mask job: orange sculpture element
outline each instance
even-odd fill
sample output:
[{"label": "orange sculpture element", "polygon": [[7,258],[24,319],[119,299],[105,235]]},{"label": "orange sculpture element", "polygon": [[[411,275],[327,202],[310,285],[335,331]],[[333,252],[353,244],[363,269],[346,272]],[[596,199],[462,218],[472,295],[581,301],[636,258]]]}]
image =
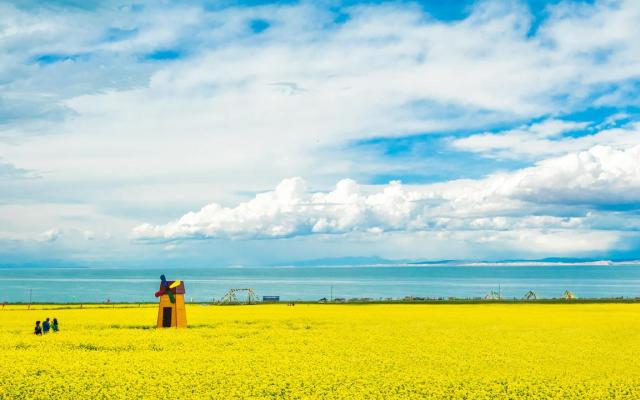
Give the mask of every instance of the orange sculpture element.
[{"label": "orange sculpture element", "polygon": [[184,300],[185,287],[183,281],[167,281],[162,274],[160,289],[154,295],[160,298],[157,321],[157,328],[176,327],[176,328],[187,327],[186,310]]}]

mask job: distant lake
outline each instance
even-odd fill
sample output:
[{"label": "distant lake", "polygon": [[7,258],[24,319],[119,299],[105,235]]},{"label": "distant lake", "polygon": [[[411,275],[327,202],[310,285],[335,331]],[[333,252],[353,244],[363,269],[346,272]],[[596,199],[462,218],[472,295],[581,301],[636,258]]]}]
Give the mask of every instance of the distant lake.
[{"label": "distant lake", "polygon": [[196,301],[210,301],[214,298],[220,299],[229,288],[252,288],[258,296],[279,296],[284,300],[316,300],[325,297],[343,298],[363,297],[376,298],[401,298],[406,296],[471,298],[482,297],[491,290],[500,291],[505,298],[521,297],[531,289],[542,298],[561,297],[566,289],[581,298],[616,297],[640,297],[640,265],[591,266],[577,265],[537,265],[536,266],[365,266],[229,267],[175,268],[158,269],[148,268],[0,268],[1,291],[0,302],[28,302],[31,290],[33,302],[101,302],[108,299],[115,302],[155,301],[154,292],[159,288],[159,275],[164,272],[169,280],[182,279],[186,286],[186,298]]}]

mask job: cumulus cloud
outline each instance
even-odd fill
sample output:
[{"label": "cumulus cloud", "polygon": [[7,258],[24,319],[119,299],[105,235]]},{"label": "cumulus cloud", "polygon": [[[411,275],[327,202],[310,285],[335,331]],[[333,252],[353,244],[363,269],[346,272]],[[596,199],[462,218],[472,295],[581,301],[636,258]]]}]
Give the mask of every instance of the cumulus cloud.
[{"label": "cumulus cloud", "polygon": [[305,180],[298,178],[290,178],[282,181],[273,191],[259,194],[253,199],[232,208],[226,208],[214,203],[207,205],[197,212],[188,213],[177,221],[163,226],[142,225],[135,228],[134,235],[138,238],[153,238],[168,239],[221,237],[232,238],[274,238],[296,236],[317,233],[340,233],[360,231],[381,232],[387,230],[406,229],[408,225],[414,224],[416,205],[412,201],[418,199],[413,193],[405,191],[399,183],[392,183],[380,193],[368,194],[364,193],[357,183],[349,179],[341,180],[331,192],[308,193]]},{"label": "cumulus cloud", "polygon": [[543,161],[532,167],[508,173],[493,175],[481,180],[464,180],[432,185],[405,187],[399,182],[393,182],[380,189],[360,186],[353,180],[345,179],[338,182],[333,190],[328,192],[308,192],[304,179],[298,178],[285,179],[272,191],[258,194],[252,199],[233,207],[226,207],[213,203],[165,225],[142,224],[133,230],[134,238],[152,240],[175,240],[197,238],[276,238],[316,234],[331,234],[357,232],[379,233],[392,231],[468,230],[576,229],[589,228],[585,217],[557,216],[555,206],[580,204],[590,208],[612,207],[640,202],[640,145],[623,151],[604,146],[597,146],[585,151]]},{"label": "cumulus cloud", "polygon": [[584,204],[598,206],[611,206],[633,204],[640,202],[640,145],[624,150],[620,150],[607,146],[598,145],[586,151],[568,154],[562,157],[546,160],[533,167],[511,175],[506,178],[507,185],[511,188],[512,196],[517,198],[539,203],[568,204]]}]

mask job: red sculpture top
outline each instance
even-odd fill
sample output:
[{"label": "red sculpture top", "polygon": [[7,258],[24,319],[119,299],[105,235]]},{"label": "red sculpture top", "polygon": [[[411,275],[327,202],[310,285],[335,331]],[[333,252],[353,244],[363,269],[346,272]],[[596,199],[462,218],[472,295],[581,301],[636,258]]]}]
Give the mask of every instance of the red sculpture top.
[{"label": "red sculpture top", "polygon": [[[180,282],[180,284],[174,288],[172,289],[168,289],[174,294],[183,294],[185,293],[185,289],[184,282]],[[155,293],[155,297],[159,297],[165,294],[166,294],[166,287],[162,284],[161,283],[159,290]],[[169,287],[170,286],[172,285],[174,281],[167,281]]]}]

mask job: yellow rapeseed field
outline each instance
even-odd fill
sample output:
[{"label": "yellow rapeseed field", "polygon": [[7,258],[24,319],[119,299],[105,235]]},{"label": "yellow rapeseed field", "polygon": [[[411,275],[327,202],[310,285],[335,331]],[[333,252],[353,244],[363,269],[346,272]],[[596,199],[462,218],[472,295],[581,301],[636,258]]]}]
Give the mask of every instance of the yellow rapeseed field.
[{"label": "yellow rapeseed field", "polygon": [[[360,399],[485,399],[508,398],[561,399],[640,398],[640,304],[547,304],[421,305],[299,305],[217,306],[187,305],[189,329],[154,329],[157,309],[148,305],[136,308],[31,309],[11,305],[0,312],[0,398],[149,399],[251,398]],[[34,320],[57,317],[62,331],[38,337],[31,333]]]}]

